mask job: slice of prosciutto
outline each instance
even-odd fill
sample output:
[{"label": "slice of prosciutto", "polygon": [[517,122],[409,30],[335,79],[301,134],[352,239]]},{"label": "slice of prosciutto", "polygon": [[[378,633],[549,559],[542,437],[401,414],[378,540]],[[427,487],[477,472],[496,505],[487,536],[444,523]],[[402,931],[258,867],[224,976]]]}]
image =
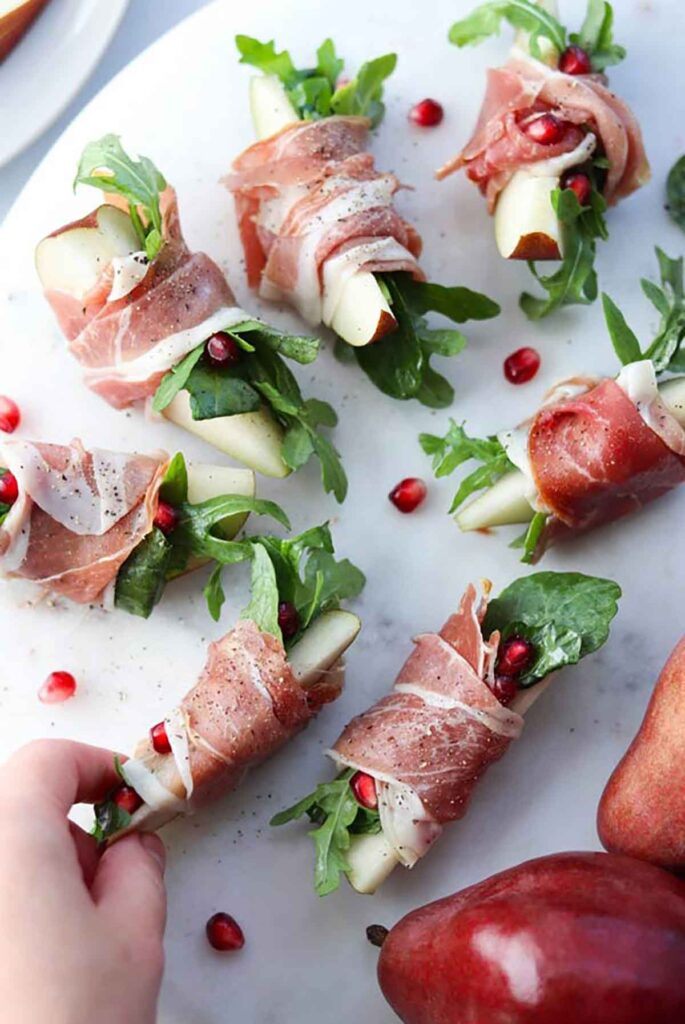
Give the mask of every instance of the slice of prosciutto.
[{"label": "slice of prosciutto", "polygon": [[[164,721],[172,753],[156,754],[149,736],[138,745],[133,758],[123,765],[123,776],[145,802],[132,818],[131,827],[151,831],[175,817],[235,789],[248,769],[269,757],[302,729],[323,705],[339,694],[342,683],[341,673],[331,675],[324,695],[316,685],[306,689],[295,680],[281,641],[259,629],[253,621],[245,619],[220,640],[210,644],[207,661],[197,683]],[[331,693],[330,679],[337,679],[335,695]]]},{"label": "slice of prosciutto", "polygon": [[327,293],[338,286],[327,278],[325,267],[335,256],[345,254],[344,273],[347,277],[356,271],[408,271],[418,279],[424,279],[417,262],[422,244],[417,232],[394,210],[393,197],[401,185],[395,174],[376,171],[372,155],[365,152],[370,123],[366,117],[335,116],[316,121],[294,123],[248,148],[233,163],[232,172],[223,180],[234,197],[250,287],[259,288],[262,297],[290,302],[310,324],[329,323],[334,309]]},{"label": "slice of prosciutto", "polygon": [[490,689],[500,635],[494,634],[486,643],[480,631],[488,600],[478,601],[475,587],[468,586],[459,608],[438,633],[422,634],[415,639],[415,648],[398,675],[391,693],[349,723],[329,753],[337,764],[366,772],[376,780],[382,832],[402,863],[409,867],[425,854],[447,823],[465,816],[476,783],[491,764],[500,759],[524,728],[521,716],[501,704]]},{"label": "slice of prosciutto", "polygon": [[[438,170],[437,177],[441,179],[462,168],[487,198],[490,212],[494,211],[500,193],[517,171],[556,162],[561,167],[560,158],[578,152],[581,163],[588,157],[581,142],[591,132],[609,163],[603,195],[612,205],[649,181],[650,171],[638,122],[629,107],[610,90],[603,75],[568,75],[516,50],[505,66],[489,70],[486,94],[473,136],[458,155]],[[550,112],[569,125],[564,138],[556,144],[544,145],[534,141],[523,130],[524,121],[532,114]]]},{"label": "slice of prosciutto", "polygon": [[[164,243],[155,259],[149,264],[143,252],[110,261],[103,266],[98,283],[83,300],[61,291],[46,291],[45,295],[55,314],[72,353],[83,367],[85,383],[116,408],[124,408],[136,401],[153,395],[165,374],[193,349],[217,331],[228,328],[250,317],[238,307],[223,273],[212,259],[204,253],[191,253],[183,238],[175,192],[167,187],[161,198]],[[95,211],[82,220],[61,228],[54,235],[81,226],[93,226],[97,215]],[[122,205],[117,197],[107,195],[105,200],[115,206]]]},{"label": "slice of prosciutto", "polygon": [[114,581],[120,568],[134,548],[151,531],[158,504],[158,493],[168,461],[167,455],[151,456],[123,454],[99,449],[86,450],[78,439],[67,446],[17,440],[0,442],[0,465],[10,470],[17,479],[19,494],[0,528],[0,574],[33,581],[46,591],[83,604],[101,600],[105,591]]}]

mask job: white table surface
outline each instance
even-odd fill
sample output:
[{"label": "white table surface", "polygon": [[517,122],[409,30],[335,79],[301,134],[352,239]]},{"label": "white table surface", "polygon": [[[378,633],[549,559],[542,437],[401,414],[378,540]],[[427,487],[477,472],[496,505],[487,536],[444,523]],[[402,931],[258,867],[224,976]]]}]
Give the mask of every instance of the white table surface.
[{"label": "white table surface", "polygon": [[155,40],[178,22],[204,5],[208,0],[131,0],[130,5],[118,30],[95,71],[55,123],[34,143],[0,170],[0,218],[1,222],[31,174],[57,139],[80,111],[118,71],[124,67]]}]

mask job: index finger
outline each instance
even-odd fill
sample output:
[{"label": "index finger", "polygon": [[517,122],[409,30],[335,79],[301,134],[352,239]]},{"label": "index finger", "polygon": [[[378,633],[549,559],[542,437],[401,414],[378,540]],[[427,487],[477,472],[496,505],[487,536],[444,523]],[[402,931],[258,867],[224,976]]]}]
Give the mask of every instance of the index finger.
[{"label": "index finger", "polygon": [[0,770],[0,774],[11,775],[11,791],[14,798],[37,810],[51,806],[64,817],[75,803],[93,803],[102,799],[119,781],[112,751],[67,740],[44,739],[31,742],[17,751]]}]

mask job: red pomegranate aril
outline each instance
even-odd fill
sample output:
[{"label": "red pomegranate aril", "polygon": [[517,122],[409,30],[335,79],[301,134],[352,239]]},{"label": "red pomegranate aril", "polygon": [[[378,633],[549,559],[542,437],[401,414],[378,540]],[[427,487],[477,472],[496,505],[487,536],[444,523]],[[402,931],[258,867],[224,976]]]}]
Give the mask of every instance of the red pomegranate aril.
[{"label": "red pomegranate aril", "polygon": [[413,106],[409,113],[409,119],[418,126],[423,127],[432,127],[441,123],[444,116],[444,111],[442,105],[433,99],[427,98]]},{"label": "red pomegranate aril", "polygon": [[529,347],[522,347],[511,354],[504,360],[504,375],[511,384],[523,384],[534,378],[540,368],[541,362],[540,356],[536,349]]},{"label": "red pomegranate aril", "polygon": [[290,639],[297,634],[300,627],[299,615],[294,605],[290,602],[280,602],[278,609],[278,624],[285,640]]},{"label": "red pomegranate aril", "polygon": [[512,636],[501,643],[497,663],[497,675],[519,677],[532,663],[535,656],[535,647],[527,638]]},{"label": "red pomegranate aril", "polygon": [[219,366],[238,363],[241,357],[241,350],[235,339],[225,332],[217,332],[208,339],[206,346],[206,352],[209,359],[212,363]]},{"label": "red pomegranate aril", "polygon": [[0,431],[7,433],[11,433],[15,431],[19,424],[21,419],[21,415],[18,405],[9,397],[0,395]]},{"label": "red pomegranate aril", "polygon": [[161,530],[166,535],[170,534],[176,527],[178,520],[178,514],[176,509],[170,504],[160,499],[158,506],[153,522],[155,526]]},{"label": "red pomegranate aril", "polygon": [[522,126],[524,133],[535,142],[542,145],[553,145],[562,141],[567,129],[567,123],[561,120],[552,113],[544,113],[524,122]]},{"label": "red pomegranate aril", "polygon": [[150,737],[152,745],[155,751],[160,754],[167,754],[171,753],[171,746],[166,729],[165,723],[162,720],[150,729]]},{"label": "red pomegranate aril", "polygon": [[18,494],[18,484],[14,475],[8,469],[0,475],[0,503],[8,505],[12,505],[17,500]]},{"label": "red pomegranate aril", "polygon": [[111,794],[110,799],[122,810],[132,816],[142,805],[143,801],[136,791],[131,787],[123,783]]},{"label": "red pomegranate aril", "polygon": [[350,778],[350,785],[357,801],[365,808],[373,810],[377,809],[378,805],[378,799],[375,780],[372,776],[362,771],[358,771]]},{"label": "red pomegranate aril", "polygon": [[427,488],[423,480],[419,478],[405,478],[396,485],[388,495],[389,499],[401,513],[411,513],[423,502],[427,494]]},{"label": "red pomegranate aril", "polygon": [[591,60],[589,54],[582,47],[575,45],[571,45],[563,51],[559,60],[559,70],[566,74],[575,75],[583,75],[590,74],[592,70]]},{"label": "red pomegranate aril", "polygon": [[240,949],[244,946],[245,940],[242,929],[232,916],[224,912],[217,912],[206,923],[206,933],[209,944],[217,951],[235,951]]},{"label": "red pomegranate aril", "polygon": [[64,671],[56,671],[51,673],[46,679],[39,690],[38,697],[41,702],[46,704],[61,703],[74,696],[77,686],[76,680],[71,673]]},{"label": "red pomegranate aril", "polygon": [[519,687],[517,681],[513,676],[503,675],[497,675],[491,688],[494,695],[502,705],[508,706],[518,693]]},{"label": "red pomegranate aril", "polygon": [[563,189],[571,189],[575,194],[581,206],[586,206],[590,198],[592,190],[592,184],[588,175],[581,172],[572,172],[563,176],[561,184]]}]

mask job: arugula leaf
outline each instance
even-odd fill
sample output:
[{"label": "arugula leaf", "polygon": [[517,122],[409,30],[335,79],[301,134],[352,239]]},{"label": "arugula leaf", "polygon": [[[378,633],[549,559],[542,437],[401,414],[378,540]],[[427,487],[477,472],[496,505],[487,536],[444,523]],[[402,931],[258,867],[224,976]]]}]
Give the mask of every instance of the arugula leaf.
[{"label": "arugula leaf", "polygon": [[252,541],[251,601],[241,614],[241,618],[247,618],[255,622],[260,630],[270,634],[282,641],[282,633],[278,623],[279,594],[274,566],[265,547],[261,543]]},{"label": "arugula leaf", "polygon": [[132,816],[120,807],[110,798],[94,805],[95,820],[90,833],[96,840],[98,844],[105,842],[110,836],[130,826]]},{"label": "arugula leaf", "polygon": [[174,506],[178,505],[187,500],[188,492],[188,474],[185,459],[182,453],[178,452],[173,456],[166,470],[164,478],[160,488],[160,498]]},{"label": "arugula leaf", "polygon": [[566,30],[553,15],[532,0],[492,0],[480,5],[465,18],[454,23],[449,31],[449,41],[459,47],[478,44],[489,37],[499,33],[502,20],[504,19],[513,27],[530,33],[530,52],[535,57],[541,57],[540,38],[547,38],[557,49],[560,53],[566,48]]},{"label": "arugula leaf", "polygon": [[132,614],[147,618],[160,599],[167,580],[167,575],[172,557],[172,546],[161,530],[155,527],[134,549],[118,571],[115,584],[115,606]]},{"label": "arugula leaf", "polygon": [[125,152],[118,135],[108,134],[100,139],[89,143],[82,152],[74,182],[74,189],[80,183],[94,186],[108,193],[115,193],[127,200],[132,222],[149,259],[154,259],[162,246],[162,220],[160,206],[160,193],[165,189],[167,184],[163,176],[149,158],[142,156],[136,161]]},{"label": "arugula leaf", "polygon": [[387,291],[398,326],[389,334],[373,344],[353,349],[359,365],[380,390],[391,397],[401,400],[415,399],[431,408],[447,408],[452,402],[455,394],[451,384],[430,366],[431,355],[452,356],[462,351],[466,343],[464,335],[458,330],[434,330],[428,328],[423,314],[433,310],[460,324],[470,319],[489,319],[499,314],[500,306],[485,296],[462,287],[446,287],[438,284],[414,281],[409,273],[397,272],[378,276],[379,281]]},{"label": "arugula leaf", "polygon": [[666,208],[671,218],[679,227],[685,231],[685,155],[677,160],[670,170],[667,179],[666,189],[667,201]]},{"label": "arugula leaf", "polygon": [[200,362],[192,370],[185,384],[185,390],[189,392],[192,418],[198,421],[242,414],[258,410],[261,404],[260,394],[244,379],[220,367],[215,367],[206,362]]},{"label": "arugula leaf", "polygon": [[535,560],[538,545],[550,514],[542,512],[536,512],[533,516],[529,525],[526,530],[508,546],[513,549],[519,548],[524,549],[520,561],[526,564],[532,564]]},{"label": "arugula leaf", "polygon": [[681,345],[685,336],[685,291],[683,277],[683,258],[672,259],[659,248],[655,248],[660,270],[661,288],[647,278],[640,281],[643,292],[660,314],[659,328],[653,340],[643,351],[635,334],[628,325],[623,315],[611,298],[605,292],[602,297],[606,323],[616,354],[623,365],[643,359],[651,359],[658,374],[666,370],[675,371],[685,369],[685,357],[681,351]]},{"label": "arugula leaf", "polygon": [[382,100],[384,80],[393,72],[396,65],[396,54],[387,54],[365,63],[353,80],[338,86],[338,80],[345,63],[338,57],[332,39],[326,39],[317,50],[317,65],[313,68],[297,69],[287,51],[276,53],[274,41],[263,43],[249,36],[237,35],[235,41],[243,63],[251,65],[268,75],[274,75],[280,79],[300,120],[312,120],[339,114],[366,116],[370,118],[372,127],[376,127],[383,117],[384,107]]},{"label": "arugula leaf", "polygon": [[346,854],[349,849],[352,835],[381,832],[379,812],[365,808],[359,804],[350,785],[350,780],[354,774],[354,769],[346,769],[334,781],[320,784],[315,790],[291,807],[275,815],[269,823],[273,826],[279,826],[299,818],[306,814],[319,827],[309,833],[315,843],[316,852],[315,871],[315,888],[319,896],[327,895],[339,887],[341,874],[347,875],[349,871]]},{"label": "arugula leaf", "polygon": [[164,376],[156,391],[152,401],[152,408],[154,412],[161,413],[171,402],[179,391],[184,389],[192,371],[204,354],[204,342],[192,350]]},{"label": "arugula leaf", "polygon": [[588,7],[585,19],[579,33],[571,33],[570,42],[581,47],[587,52],[591,59],[593,71],[598,72],[604,71],[607,67],[621,62],[626,56],[625,48],[613,42],[613,10],[611,4],[605,0],[588,0]]},{"label": "arugula leaf", "polygon": [[594,266],[597,238],[606,239],[607,231],[603,215],[606,208],[606,201],[593,184],[589,206],[582,206],[572,189],[556,189],[551,196],[552,205],[563,227],[564,243],[564,256],[560,266],[553,274],[543,275],[538,272],[534,263],[529,263],[529,267],[537,280],[548,294],[544,300],[524,292],[520,298],[520,306],[530,320],[539,320],[562,306],[575,304],[588,305],[595,301],[598,293],[597,276]]},{"label": "arugula leaf", "polygon": [[469,460],[479,461],[481,465],[464,478],[459,487],[450,508],[450,514],[456,511],[471,494],[494,485],[501,477],[515,468],[509,459],[500,441],[494,435],[484,439],[470,437],[461,425],[450,419],[450,425],[444,437],[425,433],[419,434],[419,441],[424,452],[432,458],[432,468],[437,478],[449,475],[458,467]]},{"label": "arugula leaf", "polygon": [[498,629],[504,639],[513,635],[524,636],[535,644],[536,660],[518,682],[523,688],[532,685],[553,670],[575,663],[604,644],[609,634],[610,623],[616,614],[621,588],[614,581],[577,573],[540,572],[515,581],[490,603],[482,627],[485,638]]}]

